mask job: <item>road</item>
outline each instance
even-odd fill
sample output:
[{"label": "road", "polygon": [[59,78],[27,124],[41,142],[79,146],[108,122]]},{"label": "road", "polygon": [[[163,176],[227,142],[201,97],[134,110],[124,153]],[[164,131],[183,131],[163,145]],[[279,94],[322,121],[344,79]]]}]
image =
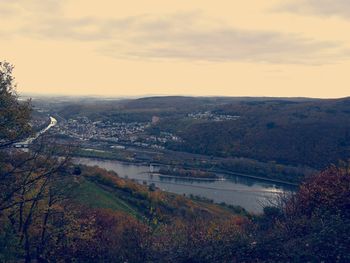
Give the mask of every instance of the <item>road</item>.
[{"label": "road", "polygon": [[48,131],[51,128],[57,124],[57,120],[54,117],[50,116],[50,121],[49,125],[34,135],[35,136],[30,137],[25,140],[21,142],[16,143],[13,145],[17,148],[26,147],[39,137],[41,135]]}]

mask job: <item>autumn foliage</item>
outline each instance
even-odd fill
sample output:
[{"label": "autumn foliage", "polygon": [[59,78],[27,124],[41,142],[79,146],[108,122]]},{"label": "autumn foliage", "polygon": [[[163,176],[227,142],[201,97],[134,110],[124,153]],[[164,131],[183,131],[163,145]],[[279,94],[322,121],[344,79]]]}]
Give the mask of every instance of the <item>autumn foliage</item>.
[{"label": "autumn foliage", "polygon": [[299,191],[293,195],[283,200],[282,204],[280,209],[273,209],[261,219],[263,223],[256,225],[261,228],[258,232],[256,249],[257,257],[264,261],[271,259],[275,261],[288,262],[350,262],[350,238],[348,234],[350,230],[350,173],[348,165],[342,165],[338,167],[333,166],[307,179],[300,187]]},{"label": "autumn foliage", "polygon": [[335,214],[350,216],[350,167],[344,164],[341,168],[333,166],[307,180],[302,184],[298,193],[295,197],[295,201],[298,205],[293,212],[299,213],[310,216],[316,214],[325,212]]}]

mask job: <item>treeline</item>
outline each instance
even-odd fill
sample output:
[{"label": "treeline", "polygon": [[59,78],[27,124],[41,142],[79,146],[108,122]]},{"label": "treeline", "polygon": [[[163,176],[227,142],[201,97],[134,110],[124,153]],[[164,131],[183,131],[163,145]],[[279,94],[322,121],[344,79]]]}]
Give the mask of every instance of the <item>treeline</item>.
[{"label": "treeline", "polygon": [[174,169],[161,168],[159,171],[159,173],[165,175],[169,175],[177,177],[197,178],[202,179],[213,179],[220,178],[214,173],[205,171],[189,169],[173,168]]},{"label": "treeline", "polygon": [[154,115],[159,116],[162,118],[181,118],[192,111],[203,109],[216,105],[218,99],[211,98],[175,97],[154,97],[131,100],[118,100],[106,101],[102,100],[78,101],[65,102],[60,104],[46,105],[45,102],[37,101],[38,105],[45,105],[45,107],[51,108],[67,119],[81,116],[85,116],[95,121],[98,120],[108,120],[114,122],[149,122]]}]

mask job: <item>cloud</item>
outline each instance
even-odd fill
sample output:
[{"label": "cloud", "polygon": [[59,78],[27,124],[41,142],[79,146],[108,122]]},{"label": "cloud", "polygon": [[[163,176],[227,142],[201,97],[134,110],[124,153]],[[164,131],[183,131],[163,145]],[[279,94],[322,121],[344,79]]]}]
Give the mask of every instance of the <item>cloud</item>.
[{"label": "cloud", "polygon": [[[212,21],[198,12],[192,12],[161,16],[144,15],[127,17],[119,19],[87,17],[77,18],[67,18],[56,10],[62,10],[62,3],[57,0],[49,0],[45,6],[38,6],[39,0],[27,0],[34,4],[29,7],[21,7],[22,11],[32,7],[32,17],[17,29],[16,34],[28,37],[45,39],[50,41],[59,40],[66,40],[84,42],[91,42],[97,52],[103,55],[116,58],[133,59],[154,59],[161,60],[165,59],[203,61],[225,61],[230,62],[235,61],[267,63],[315,64],[334,63],[349,56],[349,52],[340,43],[314,40],[299,35],[265,31],[250,31],[232,27],[220,22]],[[53,10],[49,15],[37,15],[38,12],[46,12],[43,10]],[[15,4],[22,0],[13,0]],[[0,6],[4,0],[0,0]]]},{"label": "cloud", "polygon": [[[228,27],[209,30],[190,28],[183,30],[150,31],[142,32],[128,43],[131,47],[127,53],[130,57],[169,59],[167,58],[207,61],[241,61],[250,62],[312,64],[324,63],[328,59],[330,54],[336,52],[338,44],[330,42],[319,42],[294,35],[288,35],[272,32],[248,31]],[[106,50],[106,54],[113,55],[121,45],[112,46]]]},{"label": "cloud", "polygon": [[13,9],[13,8],[8,7],[10,6],[1,5],[1,1],[0,3],[0,16],[2,17],[6,17],[13,16],[15,13]]},{"label": "cloud", "polygon": [[[344,52],[341,45],[335,42],[318,41],[300,36],[275,32],[253,31],[237,29],[221,24],[216,24],[212,26],[202,26],[204,18],[197,14],[178,14],[171,16],[163,17],[141,16],[110,20],[101,20],[90,18],[71,20],[51,20],[41,24],[33,33],[40,37],[73,39],[80,41],[90,41],[99,42],[98,52],[104,55],[118,58],[149,59],[174,59],[204,61],[235,61],[277,63],[310,64],[316,64],[329,63],[342,58]],[[26,32],[31,31],[26,28]]]},{"label": "cloud", "polygon": [[287,1],[278,8],[278,10],[299,13],[306,13],[324,16],[339,16],[350,20],[350,4],[349,0],[295,0],[291,1]]},{"label": "cloud", "polygon": [[38,15],[39,14],[46,14],[50,15],[55,14],[61,11],[64,5],[64,3],[68,0],[44,0],[46,1],[38,0],[0,0],[0,10],[6,11],[7,14],[14,14],[18,15],[23,13],[26,12]]}]

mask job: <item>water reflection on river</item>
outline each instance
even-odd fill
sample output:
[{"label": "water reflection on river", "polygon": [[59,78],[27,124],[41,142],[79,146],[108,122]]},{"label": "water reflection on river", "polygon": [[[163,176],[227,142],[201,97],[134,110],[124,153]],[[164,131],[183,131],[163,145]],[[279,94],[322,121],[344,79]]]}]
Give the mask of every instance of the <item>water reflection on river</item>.
[{"label": "water reflection on river", "polygon": [[176,178],[169,176],[164,176],[154,173],[150,173],[149,166],[125,163],[117,161],[100,160],[85,158],[76,158],[74,162],[92,166],[96,165],[104,169],[115,171],[121,177],[126,177],[130,179],[134,179],[141,183],[146,182],[148,184],[153,183],[162,190],[179,194],[196,195],[211,199],[218,203],[223,202],[229,204],[242,206],[249,211],[257,213],[261,212],[263,206],[271,201],[274,202],[279,195],[286,192],[290,192],[292,188],[284,185],[280,185],[253,179],[236,176],[235,177],[222,175],[225,180],[204,180],[181,178]]}]

